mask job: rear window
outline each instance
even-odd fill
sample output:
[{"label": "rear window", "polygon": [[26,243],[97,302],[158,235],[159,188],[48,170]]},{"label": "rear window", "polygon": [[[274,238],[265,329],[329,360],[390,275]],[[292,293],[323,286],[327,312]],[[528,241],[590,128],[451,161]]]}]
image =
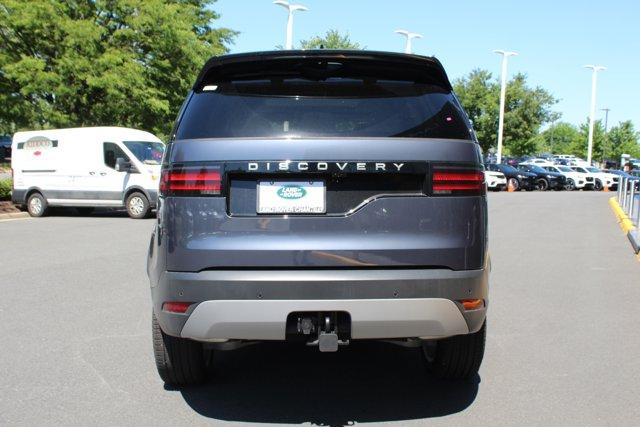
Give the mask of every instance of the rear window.
[{"label": "rear window", "polygon": [[470,126],[451,92],[436,85],[422,82],[386,80],[371,78],[341,78],[314,80],[302,78],[274,78],[246,81],[209,82],[201,89],[194,93],[186,108],[176,135],[177,139],[214,138],[290,138],[329,137],[405,137],[418,138],[471,139]]}]

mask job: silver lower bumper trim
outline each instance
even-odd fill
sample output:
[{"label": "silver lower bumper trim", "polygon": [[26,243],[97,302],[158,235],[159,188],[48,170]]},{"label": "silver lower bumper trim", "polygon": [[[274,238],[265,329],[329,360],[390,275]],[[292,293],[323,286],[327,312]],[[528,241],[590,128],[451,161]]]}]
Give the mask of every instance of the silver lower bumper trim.
[{"label": "silver lower bumper trim", "polygon": [[190,315],[181,332],[181,336],[199,341],[218,341],[226,339],[261,340],[285,340],[287,316],[292,312],[307,311],[341,311],[349,313],[351,317],[351,339],[379,339],[417,337],[426,338],[440,338],[469,333],[467,323],[457,305],[451,300],[440,298],[421,298],[397,299],[320,300],[211,300],[200,303]]}]

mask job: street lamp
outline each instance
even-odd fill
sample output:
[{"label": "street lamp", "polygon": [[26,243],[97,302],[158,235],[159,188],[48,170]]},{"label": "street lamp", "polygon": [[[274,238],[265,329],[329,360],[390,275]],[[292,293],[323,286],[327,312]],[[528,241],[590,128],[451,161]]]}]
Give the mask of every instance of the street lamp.
[{"label": "street lamp", "polygon": [[289,50],[293,49],[293,12],[298,10],[307,12],[308,8],[302,5],[298,4],[291,4],[287,1],[283,0],[277,0],[272,3],[281,6],[288,10],[288,18],[287,23],[286,38],[285,49]]},{"label": "street lamp", "polygon": [[517,56],[518,53],[509,51],[499,50],[494,50],[494,53],[502,55],[501,87],[500,98],[499,120],[498,133],[497,162],[499,165],[502,161],[503,130],[504,124],[504,115],[506,92],[507,63],[507,58],[510,56]]},{"label": "street lamp", "polygon": [[595,118],[596,98],[597,76],[598,71],[606,70],[606,67],[597,65],[585,65],[584,68],[588,68],[592,70],[592,86],[591,95],[590,118],[589,126],[588,143],[587,162],[591,165],[592,158],[593,142],[594,124]]},{"label": "street lamp", "polygon": [[412,53],[412,45],[411,40],[414,38],[420,38],[424,37],[420,34],[401,29],[399,29],[394,32],[400,34],[406,37],[405,49],[405,53],[410,54]]},{"label": "street lamp", "polygon": [[605,112],[605,130],[604,128],[605,136],[605,140],[602,152],[602,163],[605,164],[606,158],[605,154],[609,144],[608,137],[608,118],[609,112],[612,110],[609,108],[604,108],[600,110]]}]

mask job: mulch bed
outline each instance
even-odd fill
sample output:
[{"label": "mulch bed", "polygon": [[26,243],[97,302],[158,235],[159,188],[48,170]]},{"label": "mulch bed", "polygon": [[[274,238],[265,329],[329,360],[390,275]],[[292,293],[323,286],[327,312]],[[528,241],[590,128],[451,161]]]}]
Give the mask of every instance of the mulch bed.
[{"label": "mulch bed", "polygon": [[17,213],[22,212],[10,201],[0,201],[0,214],[11,213]]}]

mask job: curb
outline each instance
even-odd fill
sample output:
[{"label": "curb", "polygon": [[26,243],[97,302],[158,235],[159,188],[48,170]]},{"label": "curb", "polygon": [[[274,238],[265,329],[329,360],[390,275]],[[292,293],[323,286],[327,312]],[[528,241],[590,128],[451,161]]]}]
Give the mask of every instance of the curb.
[{"label": "curb", "polygon": [[609,199],[609,203],[613,211],[617,218],[619,224],[623,232],[629,240],[635,253],[638,254],[640,251],[640,230],[636,229],[636,228],[631,220],[621,207],[614,196]]},{"label": "curb", "polygon": [[26,212],[17,212],[15,213],[8,213],[0,214],[0,220],[16,219],[23,218],[27,218],[31,216]]}]

